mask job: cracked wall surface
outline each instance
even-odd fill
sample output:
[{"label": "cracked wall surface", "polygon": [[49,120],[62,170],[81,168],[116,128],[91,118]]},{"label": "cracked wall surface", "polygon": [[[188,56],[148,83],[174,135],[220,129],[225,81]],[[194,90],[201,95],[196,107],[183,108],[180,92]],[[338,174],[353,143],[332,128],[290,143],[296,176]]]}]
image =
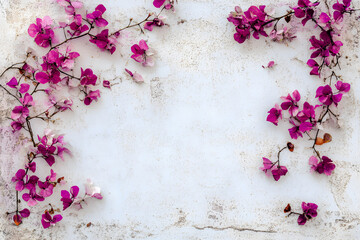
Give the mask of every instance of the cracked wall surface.
[{"label": "cracked wall surface", "polygon": [[[10,114],[14,101],[0,91],[0,239],[239,239],[360,239],[360,193],[359,122],[360,118],[359,49],[360,23],[352,19],[343,31],[344,41],[341,76],[352,85],[352,90],[339,106],[341,128],[328,127],[334,141],[321,147],[337,164],[336,170],[330,177],[309,173],[308,157],[312,155],[311,142],[302,140],[293,141],[297,148],[293,153],[283,152],[282,161],[289,169],[289,173],[277,183],[259,171],[264,156],[275,158],[278,150],[289,140],[286,125],[275,127],[265,121],[267,111],[284,95],[298,88],[303,99],[309,99],[313,104],[316,87],[322,84],[318,78],[309,76],[307,65],[310,30],[300,30],[296,39],[288,45],[274,43],[268,40],[253,40],[241,45],[233,40],[233,26],[225,19],[235,5],[241,5],[244,9],[253,4],[269,4],[264,0],[179,0],[175,14],[166,13],[169,26],[141,35],[139,31],[129,31],[125,34],[117,51],[113,56],[100,51],[84,39],[73,44],[81,55],[76,67],[91,67],[100,78],[120,82],[109,91],[103,88],[101,101],[86,108],[77,101],[72,112],[64,113],[55,124],[36,123],[33,128],[40,134],[45,126],[63,133],[71,146],[73,157],[56,163],[53,168],[68,178],[68,186],[79,185],[90,178],[101,187],[104,200],[92,201],[82,211],[70,210],[65,212],[63,220],[51,229],[43,230],[39,218],[47,206],[43,204],[33,209],[33,214],[19,227],[13,226],[4,213],[15,207],[15,194],[11,178],[24,161],[24,151],[8,128],[9,122],[6,118]],[[27,28],[36,18],[48,15],[59,21],[64,19],[63,9],[51,0],[0,0],[1,46],[0,71],[12,63],[23,59],[24,52],[30,47],[42,53],[27,34]],[[111,29],[126,26],[130,17],[141,19],[150,11],[155,11],[151,0],[132,0],[103,1],[87,0],[84,7],[91,12],[100,2],[108,8],[105,15]],[[130,58],[130,46],[142,38],[148,40],[148,45],[156,50],[155,67],[144,69]],[[283,210],[288,202],[299,211],[302,201],[318,203],[319,215],[304,226],[298,226],[294,217],[285,218]],[[124,72],[125,67],[135,70],[143,75],[145,83],[141,85],[134,83]],[[270,4],[281,13],[288,4],[296,1],[274,0]],[[277,65],[271,70],[261,68],[273,59]],[[55,192],[53,203],[60,208],[60,192]],[[354,0],[354,5],[359,8],[360,0]]]}]

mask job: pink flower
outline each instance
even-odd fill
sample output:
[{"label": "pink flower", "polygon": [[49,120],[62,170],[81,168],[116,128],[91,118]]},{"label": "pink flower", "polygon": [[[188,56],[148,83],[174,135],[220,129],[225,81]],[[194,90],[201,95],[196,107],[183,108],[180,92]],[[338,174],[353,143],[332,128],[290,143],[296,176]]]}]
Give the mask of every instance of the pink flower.
[{"label": "pink flower", "polygon": [[279,180],[281,176],[285,176],[288,171],[286,167],[284,166],[280,166],[278,162],[273,163],[273,162],[268,159],[263,157],[263,167],[260,167],[260,170],[264,171],[267,176],[268,176],[272,175],[275,181],[277,181]]},{"label": "pink flower", "polygon": [[297,139],[299,137],[303,137],[302,133],[308,132],[308,131],[312,130],[313,126],[313,124],[309,122],[303,122],[299,124],[295,123],[291,118],[289,121],[294,127],[288,129],[290,135],[292,139]]},{"label": "pink flower", "polygon": [[97,76],[95,74],[94,75],[92,70],[88,68],[84,70],[81,67],[81,77],[80,81],[81,85],[93,85],[95,86],[97,80]]},{"label": "pink flower", "polygon": [[43,228],[45,229],[51,227],[49,226],[53,226],[58,222],[62,220],[62,216],[60,214],[56,215],[55,214],[52,218],[48,211],[46,211],[45,214],[42,215],[42,220],[41,220]]},{"label": "pink flower", "polygon": [[[154,0],[153,3],[153,4],[156,8],[160,8],[161,7],[165,4],[164,8],[168,10],[174,8],[174,0]],[[166,1],[166,5],[165,3]]]},{"label": "pink flower", "polygon": [[144,26],[144,29],[146,29],[150,31],[152,31],[154,26],[159,27],[161,27],[165,25],[166,24],[162,21],[166,18],[161,16],[160,16],[157,18],[155,18],[151,21],[146,22]]},{"label": "pink flower", "polygon": [[236,33],[234,34],[234,38],[237,42],[242,43],[252,35],[255,39],[259,39],[260,35],[268,37],[268,35],[264,29],[268,24],[269,20],[267,13],[265,11],[265,7],[266,6],[262,5],[258,7],[252,5],[247,11],[243,12],[240,7],[235,7],[235,12],[231,12],[228,18],[228,21],[233,23],[236,27]]},{"label": "pink flower", "polygon": [[316,124],[315,113],[315,109],[317,106],[315,107],[311,105],[307,102],[306,101],[303,105],[303,110],[301,111],[297,114],[297,118],[302,122],[304,122],[308,120],[313,124]]},{"label": "pink flower", "polygon": [[290,28],[289,30],[286,26],[282,28],[284,29],[276,30],[275,29],[270,32],[269,36],[273,41],[280,42],[284,42],[288,41],[291,42],[297,36],[294,36],[295,32],[296,32],[295,28]]},{"label": "pink flower", "polygon": [[37,194],[35,188],[33,188],[29,190],[29,193],[24,193],[22,196],[23,199],[26,203],[27,201],[28,206],[33,206],[37,205],[38,201],[44,201],[44,197]]},{"label": "pink flower", "polygon": [[314,60],[313,59],[309,59],[307,62],[307,65],[312,68],[311,73],[310,71],[310,75],[316,75],[320,76],[319,68],[319,64]]},{"label": "pink flower", "polygon": [[267,158],[263,157],[263,167],[260,167],[260,171],[261,170],[268,176],[272,175],[271,174],[271,170],[276,168],[275,164]]},{"label": "pink flower", "polygon": [[131,48],[132,53],[133,51],[133,55],[130,57],[132,58],[136,61],[142,63],[143,66],[154,66],[154,62],[153,59],[149,56],[153,55],[153,53],[144,40],[140,40],[139,44],[134,44]]},{"label": "pink flower", "polygon": [[281,176],[285,176],[288,171],[286,167],[284,166],[282,166],[278,165],[277,167],[271,170],[271,172],[275,181],[278,181],[279,180]]},{"label": "pink flower", "polygon": [[[27,107],[21,106],[15,106],[11,113],[11,117],[12,119],[17,121],[19,124],[24,123],[27,116],[29,116],[29,109]],[[13,127],[17,128],[20,126],[15,126]],[[17,123],[16,125],[18,125]]]},{"label": "pink flower", "polygon": [[309,160],[309,165],[311,165],[311,171],[315,171],[321,174],[323,173],[326,175],[330,176],[335,168],[336,167],[332,160],[329,158],[325,156],[322,157],[322,161],[319,162],[319,160],[317,157],[313,156],[311,156]]},{"label": "pink flower", "polygon": [[78,36],[82,34],[84,32],[88,31],[89,29],[88,25],[84,24],[82,24],[82,16],[79,14],[74,16],[74,20],[69,26],[72,31],[68,30],[68,33],[72,36]]},{"label": "pink flower", "polygon": [[44,197],[45,198],[51,196],[53,194],[53,190],[54,186],[50,183],[47,181],[44,182],[38,181],[38,186],[40,189],[40,196]]},{"label": "pink flower", "polygon": [[278,120],[279,118],[282,119],[282,111],[278,104],[276,104],[274,108],[270,109],[270,111],[268,111],[269,115],[267,117],[267,121],[271,122],[275,125],[277,126],[278,124]]},{"label": "pink flower", "polygon": [[295,117],[298,112],[298,108],[297,102],[300,101],[301,96],[297,90],[295,90],[292,94],[292,96],[291,97],[289,93],[288,96],[285,97],[281,97],[281,98],[284,102],[281,104],[281,108],[284,110],[289,110],[290,115]]},{"label": "pink flower", "polygon": [[106,80],[104,80],[103,83],[103,87],[110,89],[111,89],[111,86],[110,81]]},{"label": "pink flower", "polygon": [[23,128],[23,124],[24,122],[17,121],[13,121],[11,124],[11,126],[13,130],[13,132],[15,132],[21,130]]},{"label": "pink flower", "polygon": [[303,27],[311,18],[312,20],[315,10],[314,12],[313,8],[321,3],[317,2],[313,3],[309,1],[311,0],[299,0],[298,2],[298,6],[294,8],[293,8],[295,16],[298,18],[302,18],[305,17],[302,21]]},{"label": "pink flower", "polygon": [[28,34],[35,39],[36,44],[40,46],[45,48],[49,46],[50,46],[50,44],[55,42],[54,33],[54,32],[51,28],[52,23],[53,23],[50,17],[46,15],[43,19],[37,18],[36,20],[36,24],[31,24],[28,29]]},{"label": "pink flower", "polygon": [[103,197],[100,192],[100,188],[93,185],[92,181],[89,179],[87,179],[87,183],[85,185],[85,194],[90,197],[98,199],[102,199]]},{"label": "pink flower", "polygon": [[60,82],[61,80],[60,76],[60,72],[58,70],[54,69],[51,70],[46,72],[40,72],[36,73],[35,78],[39,83],[44,84],[48,83],[56,84]]},{"label": "pink flower", "polygon": [[13,216],[13,220],[14,222],[17,226],[21,224],[22,222],[22,218],[26,218],[30,216],[30,211],[26,208],[24,208],[24,209],[20,211]]},{"label": "pink flower", "polygon": [[99,27],[104,27],[108,25],[108,23],[102,16],[106,9],[104,5],[101,4],[96,7],[94,12],[87,14],[86,17],[93,22]]},{"label": "pink flower", "polygon": [[84,104],[86,105],[90,105],[93,100],[97,101],[100,96],[100,91],[98,90],[94,91],[90,91],[86,96],[84,100]]},{"label": "pink flower", "polygon": [[336,82],[335,87],[340,91],[338,92],[345,93],[346,93],[350,91],[350,84],[348,83],[344,83],[341,81],[337,81],[337,84]]},{"label": "pink flower", "polygon": [[333,16],[336,21],[342,21],[343,17],[343,14],[351,10],[350,6],[351,2],[351,0],[342,0],[343,4],[341,4],[340,5],[339,0],[337,0],[337,4],[336,2],[333,6],[334,11]]},{"label": "pink flower", "polygon": [[131,77],[136,83],[143,83],[144,81],[143,77],[139,74],[135,72],[133,74],[130,70],[126,69],[125,70]]},{"label": "pink flower", "polygon": [[62,0],[57,0],[57,3],[65,8],[65,12],[69,15],[75,15],[77,9],[78,9],[82,8],[83,4],[81,1]]},{"label": "pink flower", "polygon": [[70,192],[66,191],[67,190],[62,190],[61,192],[61,196],[62,196],[61,200],[63,203],[63,210],[64,210],[71,206],[77,196],[79,192],[79,187],[77,186],[73,186],[70,188]]},{"label": "pink flower", "polygon": [[97,47],[101,49],[102,51],[107,50],[112,54],[116,51],[116,49],[117,37],[121,35],[119,33],[115,34],[109,37],[108,30],[109,29],[106,29],[101,32],[102,33],[95,35],[97,36],[92,36],[90,40],[89,41],[97,45]]},{"label": "pink flower", "polygon": [[24,190],[25,186],[25,183],[24,178],[26,175],[26,171],[23,169],[19,169],[16,173],[14,177],[12,178],[12,182],[15,182],[16,183],[15,190],[20,191]]},{"label": "pink flower", "polygon": [[318,205],[317,205],[313,203],[308,203],[302,202],[302,204],[303,214],[299,214],[298,220],[297,221],[299,225],[303,225],[309,220],[317,216],[317,213]]},{"label": "pink flower", "polygon": [[58,102],[57,105],[58,106],[60,111],[62,112],[68,110],[72,110],[71,107],[73,105],[73,101],[70,99],[65,99],[65,100]]},{"label": "pink flower", "polygon": [[324,86],[321,86],[317,89],[316,94],[316,98],[319,98],[319,101],[325,105],[329,106],[333,103],[337,106],[339,102],[340,102],[342,98],[342,94],[340,93],[334,95],[330,86],[328,85]]},{"label": "pink flower", "polygon": [[26,83],[20,84],[20,88],[18,88],[18,82],[16,78],[14,77],[7,83],[5,84],[11,88],[18,89],[19,92],[23,94],[27,92],[29,90],[30,86],[30,85]]}]

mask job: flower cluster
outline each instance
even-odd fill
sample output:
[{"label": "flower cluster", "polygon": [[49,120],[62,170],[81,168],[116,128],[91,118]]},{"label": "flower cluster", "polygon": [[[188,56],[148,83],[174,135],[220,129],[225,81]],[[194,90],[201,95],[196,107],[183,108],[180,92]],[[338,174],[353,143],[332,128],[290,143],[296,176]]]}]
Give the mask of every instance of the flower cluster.
[{"label": "flower cluster", "polygon": [[287,149],[291,152],[293,152],[295,146],[290,142],[288,142],[286,147],[282,148],[278,153],[278,158],[276,162],[273,162],[267,158],[263,157],[263,167],[260,167],[260,171],[261,169],[267,176],[271,176],[272,175],[275,181],[278,181],[279,180],[281,176],[285,176],[288,171],[288,170],[285,166],[281,166],[280,163],[280,154],[283,150]]},{"label": "flower cluster", "polygon": [[306,222],[311,219],[316,217],[317,215],[317,211],[318,207],[319,206],[314,203],[308,203],[302,202],[301,208],[302,206],[303,213],[301,213],[293,212],[289,203],[284,209],[284,213],[289,213],[288,216],[292,215],[293,214],[298,215],[298,219],[297,221],[299,225],[305,225]]},{"label": "flower cluster", "polygon": [[234,34],[234,38],[237,42],[242,43],[252,35],[255,39],[259,39],[260,34],[261,35],[268,38],[268,34],[265,31],[265,27],[269,27],[271,20],[268,15],[265,11],[265,6],[263,5],[258,7],[252,5],[247,11],[243,12],[239,6],[235,7],[235,12],[231,12],[228,18],[228,21],[233,23],[236,27],[236,33]]},{"label": "flower cluster", "polygon": [[[286,118],[287,118],[291,126],[288,130],[291,138],[294,139],[303,138],[303,133],[308,135],[313,131],[317,132],[315,137],[311,138],[314,142],[313,149],[318,158],[312,158],[311,159],[312,169],[317,171],[319,173],[325,173],[326,175],[330,175],[335,166],[329,158],[325,156],[321,157],[319,153],[315,148],[315,145],[321,145],[325,143],[331,142],[332,138],[330,134],[325,133],[323,138],[318,137],[325,116],[330,115],[334,117],[337,117],[333,109],[337,107],[343,95],[350,91],[350,84],[337,81],[335,85],[336,92],[333,91],[330,85],[321,86],[317,89],[315,97],[319,100],[319,104],[313,105],[308,102],[304,102],[302,106],[299,103],[301,99],[300,93],[296,90],[292,93],[280,98],[284,101],[279,105],[277,104],[271,109],[268,112],[267,120],[277,126],[280,119],[285,119],[285,114],[288,113]],[[324,159],[318,163],[318,159]]]},{"label": "flower cluster", "polygon": [[[64,8],[67,18],[66,22],[56,22],[50,17],[37,18],[35,22],[28,27],[28,34],[45,53],[39,56],[33,49],[29,50],[24,61],[13,64],[0,74],[2,78],[9,70],[17,70],[18,76],[11,76],[4,84],[0,83],[0,88],[17,101],[11,112],[11,126],[14,133],[22,131],[28,134],[24,141],[27,152],[26,161],[21,169],[16,170],[12,181],[15,185],[16,197],[16,211],[6,213],[12,216],[13,222],[19,226],[30,214],[30,210],[26,208],[21,209],[21,203],[20,198],[30,207],[45,201],[51,196],[55,195],[55,191],[66,184],[65,178],[58,176],[54,169],[57,165],[58,159],[64,160],[65,154],[71,155],[62,135],[57,135],[48,130],[42,135],[35,134],[31,124],[34,119],[39,119],[49,123],[54,123],[54,116],[61,112],[72,110],[73,102],[72,96],[79,96],[85,105],[89,105],[100,98],[101,94],[99,87],[100,77],[90,68],[77,66],[77,61],[80,56],[79,52],[73,51],[70,44],[77,39],[86,38],[100,50],[108,52],[112,55],[116,52],[119,38],[124,30],[139,27],[143,34],[143,29],[150,31],[155,27],[165,26],[165,17],[160,15],[163,10],[174,10],[174,0],[153,1],[153,5],[157,8],[161,8],[160,13],[156,14],[151,13],[147,15],[145,19],[136,23],[131,19],[127,26],[111,32],[109,27],[109,22],[106,18],[106,7],[100,3],[93,11],[83,10],[84,4],[78,0],[55,0],[58,4]],[[77,209],[81,209],[90,199],[103,199],[99,187],[95,187],[89,179],[85,185],[85,192],[83,197],[79,197],[80,187],[72,186],[69,191],[61,190],[62,212],[72,206]],[[135,44],[131,49],[133,59],[145,66],[154,66],[153,52],[148,46],[145,40],[140,40],[139,44]],[[44,228],[48,228],[62,220],[62,215],[54,212],[61,212],[60,208],[55,210],[49,202],[51,209],[47,209],[42,216],[41,223]],[[43,165],[38,162],[46,162],[49,168],[50,175],[41,177],[37,168]],[[140,74],[125,69],[135,82],[141,83],[145,81]],[[111,89],[112,84],[107,80],[102,80],[103,87]]]},{"label": "flower cluster", "polygon": [[[297,28],[313,25],[311,30],[318,32],[309,38],[310,56],[306,63],[311,68],[310,74],[324,79],[325,85],[317,87],[313,103],[307,101],[301,102],[301,94],[296,90],[286,96],[281,97],[282,102],[269,109],[266,120],[277,126],[281,120],[290,123],[288,131],[291,138],[295,140],[307,136],[312,143],[313,156],[310,157],[309,162],[311,172],[316,172],[320,174],[331,175],[336,167],[334,162],[327,156],[320,154],[317,147],[332,141],[332,136],[324,130],[325,122],[338,119],[338,106],[350,89],[350,84],[345,82],[335,71],[335,67],[339,67],[339,61],[343,44],[341,37],[344,17],[358,10],[351,8],[351,0],[337,0],[332,6],[325,2],[306,0],[298,0],[296,5],[290,7],[286,13],[278,17],[274,17],[272,12],[266,12],[266,6],[250,6],[245,12],[238,6],[230,14],[227,19],[235,25],[234,40],[242,44],[252,36],[258,40],[260,35],[267,37],[276,42],[289,42],[295,39]],[[286,147],[279,151],[277,161],[273,162],[267,158],[263,157],[263,165],[260,169],[267,175],[272,176],[277,181],[288,172],[287,168],[280,164],[280,154]],[[299,216],[298,221],[299,225],[304,225],[307,220],[317,216],[317,204],[302,202],[303,213],[290,212]],[[271,61],[264,69],[274,66],[274,61]],[[289,204],[284,212],[292,211]]]},{"label": "flower cluster", "polygon": [[[249,39],[251,35],[256,39],[261,35],[265,37],[269,37],[273,40],[279,42],[292,41],[295,37],[296,30],[293,24],[288,24],[293,18],[301,20],[301,23],[304,27],[308,22],[312,22],[320,31],[319,37],[313,36],[309,39],[311,45],[310,49],[313,51],[307,63],[311,70],[310,74],[320,76],[324,66],[331,68],[338,65],[339,53],[340,49],[343,44],[339,39],[341,26],[340,25],[345,14],[350,14],[355,11],[351,7],[351,0],[345,0],[341,3],[338,1],[333,5],[330,11],[320,11],[320,1],[312,2],[309,0],[298,0],[297,5],[290,8],[286,14],[278,17],[273,17],[265,11],[266,6],[250,6],[248,10],[244,11],[238,6],[235,7],[235,11],[230,12],[227,20],[235,25],[235,31],[234,38],[237,42],[242,43]],[[286,22],[279,30],[278,27],[279,23],[282,19]],[[270,32],[266,32],[266,28],[273,28]]]}]

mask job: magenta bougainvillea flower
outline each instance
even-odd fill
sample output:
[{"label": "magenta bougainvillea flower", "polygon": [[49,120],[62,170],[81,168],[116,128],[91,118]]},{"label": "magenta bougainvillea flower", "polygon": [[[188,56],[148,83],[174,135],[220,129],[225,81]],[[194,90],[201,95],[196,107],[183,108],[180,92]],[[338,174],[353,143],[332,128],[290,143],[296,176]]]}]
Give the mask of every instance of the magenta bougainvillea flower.
[{"label": "magenta bougainvillea flower", "polygon": [[97,80],[97,76],[94,74],[93,73],[92,69],[90,69],[88,68],[84,70],[81,67],[81,77],[80,81],[81,85],[85,85],[85,86],[89,85],[93,85],[95,86]]},{"label": "magenta bougainvillea flower", "polygon": [[71,30],[72,31],[68,30],[68,33],[72,36],[78,36],[85,32],[89,30],[89,29],[88,25],[82,23],[82,16],[79,14],[74,16],[74,19],[72,23],[71,22],[69,26]]},{"label": "magenta bougainvillea flower", "polygon": [[85,195],[86,195],[93,198],[99,199],[99,200],[103,198],[103,197],[100,192],[100,188],[96,186],[94,186],[92,181],[89,179],[87,179],[87,182],[85,184]]},{"label": "magenta bougainvillea flower", "polygon": [[266,6],[262,5],[258,7],[252,5],[247,11],[243,12],[240,7],[236,7],[234,12],[230,13],[229,18],[228,16],[228,21],[233,23],[236,27],[236,33],[234,34],[234,38],[237,42],[242,43],[247,39],[249,39],[252,32],[252,36],[258,40],[260,35],[267,37],[268,35],[263,28],[267,27],[267,22],[269,21],[267,13],[265,11],[265,7]]},{"label": "magenta bougainvillea flower", "polygon": [[324,85],[326,86],[321,86],[317,89],[316,94],[316,98],[319,98],[319,101],[324,104],[328,106],[330,106],[333,102],[336,107],[341,100],[342,98],[342,93],[339,93],[334,95],[330,86],[331,85]]},{"label": "magenta bougainvillea flower", "polygon": [[41,220],[43,228],[45,229],[51,227],[49,226],[54,226],[57,222],[61,221],[63,217],[59,214],[52,217],[48,211],[46,211],[45,214],[42,215],[42,220]]},{"label": "magenta bougainvillea flower", "polygon": [[36,170],[36,162],[30,162],[26,164],[25,165],[26,171],[27,169],[34,173]]},{"label": "magenta bougainvillea flower", "polygon": [[166,18],[162,16],[158,16],[160,17],[155,18],[151,21],[146,22],[144,26],[144,29],[146,29],[150,31],[152,31],[154,26],[159,27],[161,27],[165,25],[164,21],[165,19]]},{"label": "magenta bougainvillea flower", "polygon": [[293,95],[288,94],[288,96],[284,97],[284,96],[280,98],[284,101],[283,102],[281,105],[281,108],[284,110],[289,110],[290,115],[292,116],[296,116],[298,112],[299,106],[298,108],[297,102],[299,102],[301,97],[298,91],[296,90],[291,94]]},{"label": "magenta bougainvillea flower", "polygon": [[282,119],[282,110],[277,103],[276,105],[275,103],[275,107],[271,109],[270,108],[269,115],[267,117],[267,121],[271,122],[275,125],[276,125],[277,127],[279,118]]},{"label": "magenta bougainvillea flower", "polygon": [[309,165],[311,165],[311,170],[314,171],[315,171],[321,174],[323,173],[326,175],[330,176],[334,170],[336,166],[335,165],[331,159],[325,156],[322,156],[322,161],[319,162],[319,159],[315,156],[311,156],[309,160]]},{"label": "magenta bougainvillea flower", "polygon": [[274,29],[270,32],[269,36],[273,41],[278,42],[291,42],[295,37],[296,39],[295,32],[296,34],[296,29],[294,28],[289,28],[285,26],[284,25],[283,29],[278,30]]},{"label": "magenta bougainvillea flower", "polygon": [[94,91],[89,91],[89,92],[86,96],[84,100],[84,104],[86,105],[90,105],[92,101],[95,101],[93,100],[97,101],[98,99],[99,97],[100,99],[100,91],[98,90]]},{"label": "magenta bougainvillea flower", "polygon": [[336,21],[341,21],[343,18],[344,13],[348,12],[352,9],[350,7],[351,1],[352,0],[345,0],[341,1],[344,3],[340,3],[339,0],[337,0],[337,4],[336,2],[333,6],[334,11],[333,16]]},{"label": "magenta bougainvillea flower", "polygon": [[17,226],[21,224],[22,222],[22,218],[26,218],[30,216],[30,212],[29,209],[25,208],[24,209],[20,211],[13,216],[13,220],[14,222]]},{"label": "magenta bougainvillea flower", "polygon": [[142,63],[143,66],[150,66],[148,67],[154,66],[154,62],[152,57],[151,56],[153,55],[153,51],[150,49],[145,41],[146,40],[140,40],[139,44],[134,44],[131,48],[132,53],[133,51],[133,55],[130,57],[132,58],[136,61],[140,63]]},{"label": "magenta bougainvillea flower", "polygon": [[95,8],[95,11],[86,15],[87,19],[88,19],[92,22],[95,22],[96,26],[100,27],[104,27],[108,25],[107,19],[106,21],[102,16],[106,10],[105,6],[101,4]]},{"label": "magenta bougainvillea flower", "polygon": [[50,132],[46,132],[44,136],[41,139],[39,135],[38,137],[39,143],[37,147],[37,154],[41,154],[43,159],[51,166],[55,163],[55,156],[57,156],[63,159],[62,155],[64,152],[70,154],[70,151],[65,147],[63,146],[67,144],[63,141],[63,136],[54,137],[56,136]]},{"label": "magenta bougainvillea flower", "polygon": [[40,192],[39,195],[45,198],[51,196],[53,193],[53,188],[54,188],[53,184],[49,183],[48,181],[42,182],[43,181],[38,181],[38,187],[40,188]]},{"label": "magenta bougainvillea flower", "polygon": [[36,24],[31,24],[28,29],[28,33],[31,37],[35,38],[35,43],[40,46],[45,48],[50,46],[51,43],[55,43],[56,41],[54,34],[54,31],[53,31],[51,26],[53,22],[52,23],[52,19],[48,16],[46,16],[42,19],[38,18],[36,20]]},{"label": "magenta bougainvillea flower", "polygon": [[16,89],[21,93],[23,94],[25,93],[30,89],[30,85],[26,83],[24,83],[20,84],[20,87],[18,87],[18,82],[16,78],[14,76],[10,81],[5,84],[11,88]]},{"label": "magenta bougainvillea flower", "polygon": [[302,21],[303,26],[311,19],[313,18],[315,10],[312,8],[320,4],[319,2],[315,2],[313,3],[309,1],[311,0],[299,0],[297,6],[293,8],[294,12],[294,15],[298,18],[304,18]]},{"label": "magenta bougainvillea flower", "polygon": [[29,109],[27,107],[21,106],[15,106],[11,113],[11,118],[20,124],[25,122],[26,117],[29,116]]},{"label": "magenta bougainvillea flower", "polygon": [[260,167],[260,171],[261,169],[267,176],[271,176],[271,170],[275,167],[272,161],[267,158],[263,157],[263,167]]},{"label": "magenta bougainvillea flower", "polygon": [[272,175],[275,181],[277,181],[279,180],[281,176],[285,176],[288,171],[286,167],[284,166],[280,166],[278,163],[278,161],[274,163],[270,160],[268,158],[264,158],[263,156],[263,167],[260,167],[260,170],[264,171],[267,176],[268,176]]},{"label": "magenta bougainvillea flower", "polygon": [[294,121],[295,120],[290,119],[289,121],[293,126],[292,128],[288,129],[290,135],[292,139],[296,139],[299,137],[303,137],[302,133],[308,132],[308,131],[312,130],[313,126],[313,124],[309,122],[303,122],[299,123]]},{"label": "magenta bougainvillea flower", "polygon": [[111,85],[110,81],[106,80],[104,80],[103,83],[103,87],[110,89],[111,89]]},{"label": "magenta bougainvillea flower", "polygon": [[160,8],[161,7],[165,4],[164,8],[168,10],[171,9],[175,8],[174,7],[174,0],[154,0],[153,3],[153,4],[156,8]]},{"label": "magenta bougainvillea flower", "polygon": [[67,14],[72,16],[75,15],[76,11],[77,10],[82,8],[83,7],[83,3],[81,1],[67,0],[56,0],[58,4],[64,7],[65,11]]},{"label": "magenta bougainvillea flower", "polygon": [[303,110],[299,111],[297,115],[297,119],[301,122],[305,122],[309,120],[312,124],[313,126],[316,125],[316,120],[315,109],[319,106],[315,106],[315,107],[307,102],[306,101],[303,105]]},{"label": "magenta bougainvillea flower", "polygon": [[[340,41],[333,41],[330,34],[328,32],[324,31],[320,33],[320,39],[318,39],[314,36],[312,36],[309,40],[312,46],[312,47],[309,48],[312,50],[316,50],[311,54],[311,58],[323,57],[321,58],[324,59],[324,63],[329,66],[331,61],[331,57],[334,56],[339,53],[340,49],[340,47],[344,44]],[[311,62],[312,65],[316,65],[317,63],[316,64]],[[310,67],[309,63],[308,64]]]},{"label": "magenta bougainvillea flower", "polygon": [[316,75],[320,76],[319,68],[319,64],[313,59],[309,59],[307,62],[307,65],[312,68],[311,73],[310,71],[310,75]]},{"label": "magenta bougainvillea flower", "polygon": [[309,220],[317,216],[317,213],[318,205],[317,205],[313,203],[308,203],[302,202],[302,204],[303,214],[299,214],[298,220],[297,221],[299,225],[303,225]]},{"label": "magenta bougainvillea flower", "polygon": [[340,91],[338,92],[345,93],[346,93],[350,91],[350,84],[348,83],[344,83],[341,81],[337,81],[337,84],[336,82],[335,87]]},{"label": "magenta bougainvillea flower", "polygon": [[39,83],[44,84],[49,83],[56,84],[60,82],[61,80],[60,73],[58,70],[54,69],[51,70],[46,72],[40,72],[36,73],[35,78]]},{"label": "magenta bougainvillea flower", "polygon": [[143,77],[139,74],[135,72],[133,74],[130,70],[126,69],[125,70],[131,77],[136,83],[143,83],[144,81]]},{"label": "magenta bougainvillea flower", "polygon": [[71,206],[75,199],[78,195],[79,191],[79,187],[77,186],[73,186],[70,188],[70,192],[65,190],[62,190],[61,192],[61,196],[62,196],[61,200],[63,203],[63,210],[64,210]]},{"label": "magenta bougainvillea flower", "polygon": [[35,187],[31,189],[30,188],[29,193],[24,193],[22,196],[23,199],[26,203],[27,201],[28,206],[34,206],[38,204],[38,201],[44,201],[44,197],[36,193],[36,189]]},{"label": "magenta bougainvillea flower", "polygon": [[103,51],[108,50],[112,55],[116,50],[117,36],[118,38],[120,34],[115,34],[111,36],[109,36],[109,32],[107,28],[100,33],[95,36],[94,37],[93,35],[89,41],[97,45],[97,47],[101,49]]},{"label": "magenta bougainvillea flower", "polygon": [[288,171],[286,167],[285,166],[281,166],[279,164],[276,168],[271,170],[271,172],[275,181],[278,181],[279,180],[281,176],[285,176]]},{"label": "magenta bougainvillea flower", "polygon": [[17,191],[21,191],[24,190],[25,186],[24,178],[26,174],[26,171],[23,169],[19,169],[16,173],[14,177],[12,178],[12,182],[15,182],[16,184],[15,188]]}]

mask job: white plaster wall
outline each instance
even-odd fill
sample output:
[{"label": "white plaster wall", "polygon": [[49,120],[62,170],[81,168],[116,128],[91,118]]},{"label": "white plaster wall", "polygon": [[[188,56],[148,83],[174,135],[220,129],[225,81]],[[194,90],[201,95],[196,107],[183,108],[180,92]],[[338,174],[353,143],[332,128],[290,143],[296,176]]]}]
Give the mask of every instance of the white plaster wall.
[{"label": "white plaster wall", "polygon": [[[0,239],[244,239],[360,239],[360,217],[359,98],[359,23],[349,21],[350,27],[344,30],[345,40],[343,50],[342,71],[345,80],[352,84],[352,90],[339,107],[341,114],[340,129],[332,128],[333,142],[321,148],[338,164],[335,173],[329,177],[310,173],[308,163],[311,143],[303,140],[293,141],[297,147],[294,153],[284,152],[282,158],[290,172],[278,182],[266,177],[259,169],[263,156],[275,158],[275,154],[290,138],[285,124],[277,128],[265,121],[266,113],[283,95],[298,89],[304,98],[314,103],[315,89],[322,81],[308,75],[309,69],[305,63],[309,55],[309,31],[301,32],[296,40],[287,46],[273,43],[267,40],[253,41],[240,45],[233,40],[233,26],[225,19],[235,5],[241,5],[244,9],[253,4],[269,4],[270,1],[250,0],[180,0],[175,14],[167,13],[169,26],[140,36],[138,31],[129,31],[129,36],[113,56],[99,51],[86,40],[80,40],[75,44],[81,55],[77,66],[91,67],[103,79],[114,79],[120,83],[110,91],[102,89],[102,99],[86,109],[82,103],[76,103],[73,112],[63,114],[56,124],[47,126],[67,135],[74,156],[54,165],[59,174],[66,176],[70,186],[84,182],[89,177],[102,188],[104,200],[92,201],[83,211],[66,210],[63,220],[52,229],[43,230],[39,218],[46,206],[42,205],[19,227],[12,226],[3,213],[14,207],[14,191],[10,178],[23,161],[21,152],[16,155],[6,153],[14,146],[10,134],[2,129],[0,147],[0,211]],[[62,9],[51,1],[25,0],[0,0],[0,63],[1,69],[20,59],[32,40],[26,34],[28,26],[38,17],[49,15],[59,20],[64,17]],[[108,8],[106,15],[112,29],[126,25],[129,18],[142,19],[148,10],[155,10],[150,0],[132,0],[103,1],[87,0],[84,5],[90,11],[100,2]],[[149,39],[148,44],[157,51],[155,68],[145,69],[130,59],[130,45],[142,38]],[[319,215],[304,226],[297,226],[296,217],[286,218],[282,212],[287,203],[300,210],[301,201],[318,203]],[[14,102],[1,92],[0,96],[1,127],[9,125],[5,117]],[[146,83],[138,86],[123,73],[124,66],[143,74]],[[272,59],[278,64],[271,70],[264,70],[261,66],[266,64]],[[296,3],[288,0],[276,0],[270,4]],[[45,127],[41,122],[33,127],[39,131]],[[58,194],[52,199],[61,207]],[[360,0],[355,0],[355,6],[360,7]]]}]

